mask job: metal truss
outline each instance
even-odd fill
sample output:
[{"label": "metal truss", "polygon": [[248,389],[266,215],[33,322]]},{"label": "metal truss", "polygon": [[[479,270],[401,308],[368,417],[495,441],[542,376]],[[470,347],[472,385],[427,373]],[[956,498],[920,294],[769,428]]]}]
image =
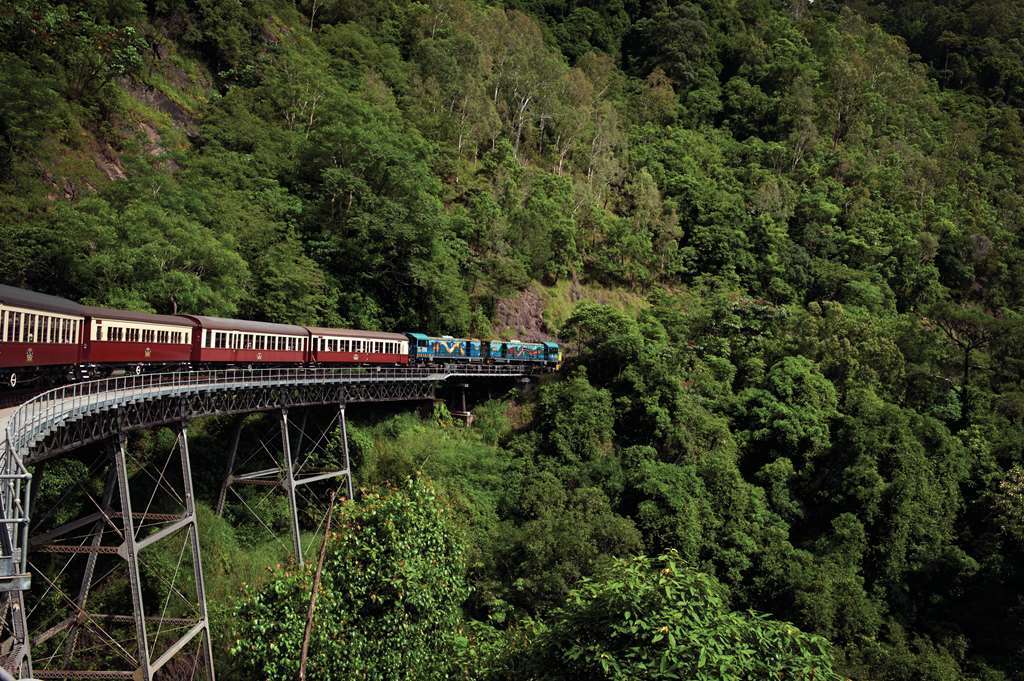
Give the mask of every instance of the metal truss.
[{"label": "metal truss", "polygon": [[[86,480],[79,481],[66,496],[70,499],[75,493],[91,502],[91,512],[34,535],[31,548],[38,554],[53,554],[63,565],[55,576],[47,573],[42,564],[33,566],[48,588],[35,607],[47,610],[51,618],[60,609],[46,608],[45,597],[54,594],[70,613],[37,633],[31,644],[36,653],[34,679],[129,679],[149,681],[173,659],[190,652],[184,663],[209,681],[215,680],[186,424],[178,422],[173,446],[164,459],[144,464],[129,457],[127,435],[121,433],[109,443],[109,455],[101,459],[105,482],[99,500],[89,493]],[[162,541],[180,546],[173,576],[154,587],[144,585],[143,552]],[[109,598],[92,598],[97,591],[103,596],[110,596],[111,576],[127,569],[132,612],[104,612],[101,604]],[[148,603],[143,592],[162,592],[156,603]],[[180,481],[171,464],[176,457],[180,463]],[[74,581],[78,585],[73,596],[65,587]],[[191,584],[184,588],[178,581],[188,582],[187,573],[191,573]],[[122,669],[109,669],[112,660]],[[141,509],[132,502],[143,498]],[[75,567],[77,557],[85,559]]]},{"label": "metal truss", "polygon": [[435,381],[412,381],[390,382],[383,381],[334,384],[314,384],[288,387],[258,386],[206,391],[129,402],[114,409],[90,413],[66,421],[31,448],[25,463],[32,465],[89,444],[103,441],[118,434],[211,415],[225,415],[277,410],[281,408],[364,402],[420,401],[434,399]]},{"label": "metal truss", "polygon": [[[245,507],[259,522],[265,524],[259,514],[259,504],[250,505],[237,487],[266,487],[283,492],[288,498],[293,555],[299,565],[305,563],[301,542],[300,497],[305,497],[306,507],[316,506],[315,497],[303,496],[303,487],[320,483],[335,483],[340,480],[349,499],[353,499],[353,484],[347,434],[346,407],[343,403],[338,406],[336,418],[329,419],[324,427],[316,427],[309,417],[310,410],[303,410],[297,422],[290,418],[289,408],[283,408],[278,412],[279,434],[258,440],[247,456],[240,458],[239,451],[244,419],[239,421],[234,431],[225,474],[216,505],[217,515],[223,515],[230,493],[234,495],[233,500]],[[321,460],[332,448],[336,444],[338,459],[333,465],[325,465]],[[253,468],[254,463],[264,467],[269,463],[270,467]],[[280,442],[280,448],[275,446],[275,441]]]},{"label": "metal truss", "polygon": [[[542,367],[506,365],[462,365],[443,367],[376,368],[291,368],[189,372],[121,377],[75,384],[45,392],[21,406],[0,429],[0,667],[24,678],[150,679],[184,650],[198,645],[194,660],[203,662],[207,679],[213,680],[212,651],[202,575],[185,422],[205,416],[278,411],[280,449],[274,448],[273,468],[250,472],[237,464],[240,431],[236,436],[217,510],[222,513],[229,495],[250,484],[281,490],[288,496],[295,559],[302,563],[301,519],[311,517],[314,486],[341,485],[351,499],[353,488],[345,419],[345,404],[366,402],[433,401],[437,387],[452,377],[468,380],[511,380],[542,372]],[[30,537],[31,478],[26,465],[36,465],[37,476],[47,461],[90,444],[115,443],[105,461],[108,472],[101,499],[93,499],[93,512]],[[176,444],[182,464],[182,490],[163,497],[179,500],[181,508],[172,513],[151,510],[152,498],[143,511],[132,510],[126,433],[166,425],[177,427]],[[184,537],[181,556],[191,554],[195,596],[187,599],[194,609],[188,618],[147,612],[140,568],[141,553],[155,542]],[[326,434],[340,431],[340,447],[334,467],[306,467],[318,445],[308,446],[304,413],[296,425],[288,410],[337,404],[337,415],[311,442],[320,443]],[[110,565],[128,570],[133,613],[98,613],[89,605],[98,585],[111,576]],[[40,578],[44,596],[59,594],[70,614],[59,621],[30,625],[26,601],[32,572]],[[107,671],[75,667],[75,661],[103,645],[126,669]],[[35,553],[67,561],[55,578],[27,563],[30,543]],[[62,589],[70,570],[81,579],[73,594]],[[181,635],[171,644],[159,645],[169,628]],[[164,466],[157,488],[167,491]],[[182,594],[173,584],[167,593]],[[120,627],[121,639],[109,632]],[[125,627],[132,642],[123,642]]]}]

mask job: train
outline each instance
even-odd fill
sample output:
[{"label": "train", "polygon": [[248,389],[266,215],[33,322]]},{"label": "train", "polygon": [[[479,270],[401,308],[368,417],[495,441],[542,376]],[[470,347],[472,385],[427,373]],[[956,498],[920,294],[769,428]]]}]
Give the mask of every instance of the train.
[{"label": "train", "polygon": [[531,342],[433,336],[416,332],[403,333],[306,326],[188,314],[161,315],[83,305],[67,299],[0,284],[0,376],[9,389],[36,382],[55,384],[126,374],[242,367],[247,368],[347,366],[412,366],[463,363],[520,364],[550,370],[558,369],[563,358],[557,342]]}]

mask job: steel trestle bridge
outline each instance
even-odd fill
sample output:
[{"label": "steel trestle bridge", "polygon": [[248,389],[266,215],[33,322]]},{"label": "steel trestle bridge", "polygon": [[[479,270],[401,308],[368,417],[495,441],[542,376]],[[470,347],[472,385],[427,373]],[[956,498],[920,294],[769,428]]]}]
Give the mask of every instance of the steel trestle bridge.
[{"label": "steel trestle bridge", "polygon": [[[188,443],[188,422],[203,416],[279,412],[279,438],[272,449],[261,443],[272,464],[270,468],[241,472],[239,445],[244,420],[240,418],[232,439],[216,509],[221,515],[229,492],[247,484],[282,489],[288,501],[294,558],[302,564],[298,506],[300,494],[312,483],[342,480],[342,492],[353,498],[344,406],[351,403],[434,400],[436,388],[449,379],[521,380],[540,371],[537,367],[507,364],[410,367],[293,368],[243,369],[160,373],[116,377],[68,385],[39,394],[7,415],[0,411],[0,669],[24,677],[66,679],[135,679],[149,681],[186,648],[195,649],[193,675],[199,662],[207,679],[214,680],[211,640],[202,571],[197,518]],[[99,499],[90,496],[95,512],[38,534],[30,529],[34,493],[29,466],[44,467],[49,460],[96,443],[105,447],[103,492]],[[178,560],[190,556],[194,608],[188,617],[166,617],[167,602],[157,618],[144,600],[140,553],[150,545],[176,535],[184,538]],[[64,597],[69,615],[41,632],[30,632],[24,598],[34,577],[27,557],[32,552],[68,555],[86,557],[77,595]],[[145,508],[133,509],[132,476],[140,468],[129,453],[127,433],[168,425],[174,429],[174,443]],[[101,558],[125,561],[132,604],[131,614],[106,614],[94,611],[89,600],[98,582],[97,563]],[[73,661],[83,639],[108,643],[122,668],[101,671],[74,668]],[[310,460],[302,461],[303,441],[312,453],[335,433],[340,433],[340,454],[334,467],[302,473]],[[309,433],[305,415],[289,420],[289,408],[335,406],[338,412],[321,434]],[[58,636],[65,637],[45,665],[33,666],[33,647],[56,642]],[[128,628],[133,641],[127,646],[102,628],[111,622]],[[150,512],[158,490],[171,501],[173,513]],[[173,458],[180,459],[181,479],[174,490],[165,475]],[[43,574],[49,594],[57,585]],[[58,510],[50,508],[43,515],[52,516]]]}]

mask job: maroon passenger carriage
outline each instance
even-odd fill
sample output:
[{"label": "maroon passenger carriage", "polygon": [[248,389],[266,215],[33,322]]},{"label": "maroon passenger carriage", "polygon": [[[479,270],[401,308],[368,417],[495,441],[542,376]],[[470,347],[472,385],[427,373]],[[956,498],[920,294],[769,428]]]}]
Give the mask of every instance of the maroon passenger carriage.
[{"label": "maroon passenger carriage", "polygon": [[84,307],[88,329],[82,361],[88,361],[91,372],[110,373],[122,367],[128,373],[140,374],[146,371],[180,369],[188,368],[192,355],[194,322],[184,317],[152,314],[93,307]]},{"label": "maroon passenger carriage", "polygon": [[317,327],[308,327],[311,334],[311,364],[382,364],[405,365],[409,363],[408,339],[404,334],[346,329],[336,329]]},{"label": "maroon passenger carriage", "polygon": [[184,315],[196,324],[192,342],[192,364],[197,367],[210,364],[251,366],[285,364],[303,364],[307,362],[310,331],[301,326],[194,315]]},{"label": "maroon passenger carriage", "polygon": [[72,380],[76,377],[70,372],[81,361],[86,317],[83,306],[65,299],[7,286],[0,284],[0,370],[4,383],[13,389],[20,381],[42,377]]}]

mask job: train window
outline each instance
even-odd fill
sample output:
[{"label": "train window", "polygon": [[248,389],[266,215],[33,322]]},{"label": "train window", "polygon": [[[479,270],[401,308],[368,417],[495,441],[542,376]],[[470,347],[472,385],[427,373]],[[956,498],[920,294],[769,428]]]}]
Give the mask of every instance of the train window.
[{"label": "train window", "polygon": [[39,325],[39,341],[45,343],[49,341],[49,317],[40,314]]},{"label": "train window", "polygon": [[32,313],[25,313],[25,327],[24,338],[26,343],[34,343],[36,339],[35,331],[36,333],[36,319],[37,315]]},{"label": "train window", "polygon": [[0,342],[6,341],[6,329],[7,325],[6,322],[7,310],[0,310]]},{"label": "train window", "polygon": [[11,312],[8,322],[8,332],[7,337],[10,342],[21,342],[21,319],[22,313],[18,312]]}]

